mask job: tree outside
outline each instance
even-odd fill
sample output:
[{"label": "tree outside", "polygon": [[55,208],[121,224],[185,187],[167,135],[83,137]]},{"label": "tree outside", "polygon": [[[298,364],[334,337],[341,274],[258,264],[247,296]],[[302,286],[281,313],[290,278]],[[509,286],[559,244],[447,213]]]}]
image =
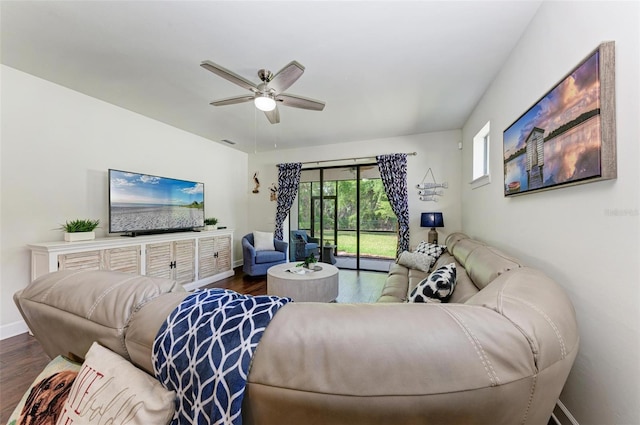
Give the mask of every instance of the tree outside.
[{"label": "tree outside", "polygon": [[[360,252],[362,256],[367,256],[391,258],[395,257],[397,241],[397,219],[391,208],[383,186],[382,179],[361,179],[360,184],[360,217],[358,217],[356,192],[357,188],[357,180],[324,181],[322,194],[325,198],[324,207],[325,242],[334,242],[333,219],[335,214],[337,226],[337,242],[339,254],[344,255],[355,255],[357,251],[356,240],[356,234],[358,219],[360,220]],[[311,230],[313,215],[315,236],[319,236],[319,228],[320,224],[319,209],[320,182],[301,182],[299,186],[298,228]],[[315,215],[312,208],[316,208]]]}]

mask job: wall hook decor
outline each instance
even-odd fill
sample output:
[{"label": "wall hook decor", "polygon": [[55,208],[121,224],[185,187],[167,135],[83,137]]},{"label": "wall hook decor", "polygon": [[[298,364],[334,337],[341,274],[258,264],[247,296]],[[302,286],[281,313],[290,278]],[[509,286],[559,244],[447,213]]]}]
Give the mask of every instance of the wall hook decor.
[{"label": "wall hook decor", "polygon": [[[437,183],[435,177],[431,168],[429,168],[425,174],[421,182],[416,185],[416,187],[418,190],[419,199],[422,201],[429,201],[438,202],[438,196],[443,196],[444,192],[438,189],[448,189],[448,182]],[[433,182],[425,182],[425,180],[430,173]]]},{"label": "wall hook decor", "polygon": [[270,200],[273,201],[277,201],[277,194],[278,188],[276,184],[274,183],[273,182],[269,188],[270,192]]}]

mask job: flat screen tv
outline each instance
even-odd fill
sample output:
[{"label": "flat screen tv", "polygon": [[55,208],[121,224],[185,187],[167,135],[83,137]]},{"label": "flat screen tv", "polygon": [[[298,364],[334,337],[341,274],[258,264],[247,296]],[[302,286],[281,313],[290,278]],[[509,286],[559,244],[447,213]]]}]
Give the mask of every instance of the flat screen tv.
[{"label": "flat screen tv", "polygon": [[187,231],[204,226],[204,183],[175,179],[125,171],[109,169],[109,233],[128,232],[132,235],[178,231]]}]

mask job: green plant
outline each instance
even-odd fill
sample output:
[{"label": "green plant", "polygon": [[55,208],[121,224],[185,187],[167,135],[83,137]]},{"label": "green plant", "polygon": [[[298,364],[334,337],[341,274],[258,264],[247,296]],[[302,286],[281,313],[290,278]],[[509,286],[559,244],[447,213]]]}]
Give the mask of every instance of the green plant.
[{"label": "green plant", "polygon": [[305,260],[303,262],[296,265],[298,267],[304,267],[309,268],[309,265],[317,262],[317,259],[313,253],[306,257]]},{"label": "green plant", "polygon": [[99,226],[100,220],[79,219],[68,221],[59,228],[69,233],[88,232],[92,231]]},{"label": "green plant", "polygon": [[207,225],[215,225],[218,223],[218,219],[214,217],[210,217],[212,218],[205,218],[204,222],[206,226]]}]

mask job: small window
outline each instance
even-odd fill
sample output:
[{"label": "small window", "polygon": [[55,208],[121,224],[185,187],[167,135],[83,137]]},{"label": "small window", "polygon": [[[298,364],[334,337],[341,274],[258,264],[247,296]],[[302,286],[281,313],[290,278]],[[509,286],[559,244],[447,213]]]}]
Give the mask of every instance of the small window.
[{"label": "small window", "polygon": [[489,157],[490,145],[490,122],[488,122],[476,135],[473,139],[473,179],[471,183],[473,189],[490,183]]}]

